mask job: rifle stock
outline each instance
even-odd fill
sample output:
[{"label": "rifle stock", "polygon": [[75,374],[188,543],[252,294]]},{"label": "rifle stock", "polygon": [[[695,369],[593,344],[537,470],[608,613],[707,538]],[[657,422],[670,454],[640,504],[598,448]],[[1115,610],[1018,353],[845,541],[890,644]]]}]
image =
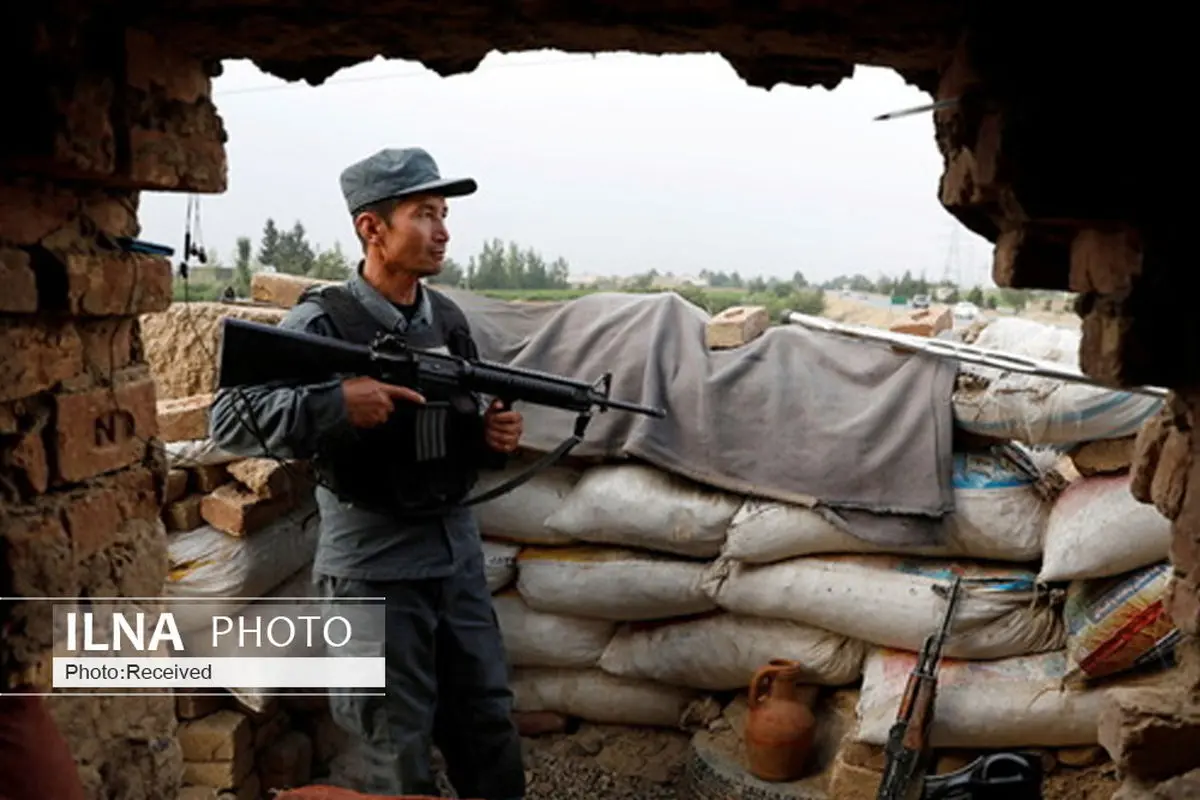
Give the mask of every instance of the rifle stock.
[{"label": "rifle stock", "polygon": [[472,392],[497,397],[509,403],[521,401],[584,414],[593,408],[622,410],[659,418],[666,417],[661,409],[613,399],[608,396],[608,376],[593,385],[555,375],[479,360],[468,360],[453,356],[408,347],[398,340],[386,338],[368,347],[326,337],[228,317],[223,324],[218,383],[220,389],[276,382],[301,384],[321,382],[343,375],[366,376],[419,391],[429,386],[454,386]]}]

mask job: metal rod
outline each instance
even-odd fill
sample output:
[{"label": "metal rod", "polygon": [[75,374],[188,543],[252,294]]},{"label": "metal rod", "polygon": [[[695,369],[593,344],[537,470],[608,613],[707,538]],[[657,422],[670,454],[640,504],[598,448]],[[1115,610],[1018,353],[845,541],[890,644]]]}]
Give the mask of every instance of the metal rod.
[{"label": "metal rod", "polygon": [[1094,386],[1100,388],[1123,391],[1157,397],[1166,397],[1170,390],[1159,387],[1114,387],[1086,375],[1076,368],[1065,365],[947,340],[930,338],[894,332],[848,323],[842,323],[786,310],[782,316],[784,322],[838,335],[887,343],[904,350],[1011,372],[1016,372]]}]

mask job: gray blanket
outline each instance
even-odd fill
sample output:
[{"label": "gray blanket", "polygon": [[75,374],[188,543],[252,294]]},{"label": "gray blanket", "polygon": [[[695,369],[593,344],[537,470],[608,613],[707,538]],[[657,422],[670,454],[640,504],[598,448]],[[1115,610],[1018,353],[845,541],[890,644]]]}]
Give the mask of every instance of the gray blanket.
[{"label": "gray blanket", "polygon": [[[854,535],[883,545],[939,544],[942,517],[953,509],[951,442],[954,365],[936,358],[896,354],[885,346],[788,326],[773,328],[756,341],[734,350],[709,351],[704,344],[705,312],[673,294],[639,295],[596,293],[570,302],[542,304],[506,302],[458,291],[448,293],[465,310],[484,358],[589,381],[611,371],[613,397],[665,408],[666,420],[615,411],[596,416],[575,455],[605,458],[637,458],[665,470],[731,492],[820,508]],[[524,405],[527,447],[546,452],[571,433],[574,417],[571,412]]]}]

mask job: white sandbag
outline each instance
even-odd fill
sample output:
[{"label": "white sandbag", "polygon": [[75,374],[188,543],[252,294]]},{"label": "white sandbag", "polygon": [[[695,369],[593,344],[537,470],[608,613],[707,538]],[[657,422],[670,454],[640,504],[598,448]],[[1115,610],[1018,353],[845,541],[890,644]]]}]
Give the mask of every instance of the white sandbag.
[{"label": "white sandbag", "polygon": [[485,574],[489,591],[494,593],[509,585],[515,579],[517,570],[516,559],[521,547],[513,544],[484,540],[482,546],[485,563]]},{"label": "white sandbag", "polygon": [[[481,532],[486,536],[521,543],[550,545],[571,543],[575,540],[567,534],[549,529],[544,524],[547,518],[561,506],[579,479],[581,471],[561,466],[553,466],[539,472],[528,481],[517,488],[499,497],[474,506]],[[529,466],[523,462],[519,462],[500,472],[483,472],[471,493],[476,494],[489,490],[518,475]]]},{"label": "white sandbag", "polygon": [[[1103,689],[1079,690],[1060,686],[1067,664],[1065,653],[1060,651],[988,662],[944,660],[940,667],[936,708],[930,734],[932,747],[980,748],[1089,746],[1096,744],[1099,714],[1109,701]],[[917,661],[915,654],[888,650],[875,650],[867,656],[859,702],[857,740],[878,746],[884,745],[899,708],[909,673]]]},{"label": "white sandbag", "polygon": [[[953,408],[957,426],[973,433],[1034,444],[1061,444],[1120,438],[1135,435],[1145,422],[1161,408],[1161,398],[1078,383],[963,364],[953,399]],[[989,323],[975,342],[975,346],[1079,368],[1081,332],[1058,328],[1019,318],[1001,318]]]},{"label": "white sandbag", "polygon": [[1038,595],[1034,573],[1018,569],[872,555],[808,557],[763,566],[726,562],[715,563],[705,579],[705,589],[721,608],[744,615],[793,620],[877,645],[915,651],[943,620],[946,602],[935,592],[935,587],[948,587],[954,573],[963,575],[963,586],[944,651],[947,656],[977,659],[992,659],[1062,648],[1066,640],[1062,621],[1049,593]]},{"label": "white sandbag", "polygon": [[1046,527],[1043,561],[1038,580],[1049,582],[1114,576],[1167,559],[1172,536],[1170,520],[1160,514],[1153,505],[1140,503],[1130,492],[1131,476],[1096,476],[1078,479],[1059,495],[1051,510]]},{"label": "white sandbag", "polygon": [[[956,507],[947,524],[945,546],[903,548],[904,555],[962,557],[1018,562],[1036,561],[1040,557],[1043,535],[1050,507],[1034,490],[1035,478],[1014,468],[1007,460],[996,456],[959,453],[954,456],[953,486]],[[825,553],[881,553],[900,548],[886,548],[858,538],[830,522],[814,510],[800,506],[748,499],[730,523],[722,556],[750,563],[769,563],[805,555]]]},{"label": "white sandbag", "polygon": [[510,686],[514,694],[514,710],[525,712],[551,711],[597,723],[667,727],[676,727],[688,705],[698,697],[698,693],[684,688],[651,682],[619,678],[597,669],[579,670],[540,668],[516,668]]},{"label": "white sandbag", "polygon": [[582,547],[578,548],[525,548],[518,557],[518,590],[530,607],[548,613],[620,621],[634,621],[683,616],[713,610],[716,606],[700,587],[708,564],[613,548]]},{"label": "white sandbag", "polygon": [[615,622],[543,613],[531,609],[514,590],[500,594],[493,599],[509,662],[513,666],[528,666],[582,668],[595,666],[614,634]]},{"label": "white sandbag", "polygon": [[167,457],[168,465],[173,468],[181,468],[225,464],[241,460],[245,457],[232,454],[219,448],[212,439],[201,439],[166,443],[163,447]]},{"label": "white sandbag", "polygon": [[720,553],[728,525],[743,500],[739,497],[706,488],[671,474],[643,465],[599,466],[587,471],[563,504],[546,521],[547,527],[563,535],[589,542],[647,549],[694,557],[712,557]]},{"label": "white sandbag", "polygon": [[847,685],[859,679],[867,645],[843,636],[793,622],[717,613],[696,618],[623,626],[609,644],[599,662],[601,669],[616,676],[641,679],[713,691],[745,689],[757,670],[776,657],[798,662],[806,671],[805,683],[833,686]]},{"label": "white sandbag", "polygon": [[[208,525],[188,532],[173,533],[167,537],[170,567],[163,591],[164,597],[180,599],[168,603],[167,610],[174,612],[176,622],[182,631],[209,625],[210,614],[231,614],[246,606],[249,598],[262,597],[314,560],[319,526],[312,504],[306,504],[249,536],[233,537]],[[188,602],[198,598],[221,602]]]}]

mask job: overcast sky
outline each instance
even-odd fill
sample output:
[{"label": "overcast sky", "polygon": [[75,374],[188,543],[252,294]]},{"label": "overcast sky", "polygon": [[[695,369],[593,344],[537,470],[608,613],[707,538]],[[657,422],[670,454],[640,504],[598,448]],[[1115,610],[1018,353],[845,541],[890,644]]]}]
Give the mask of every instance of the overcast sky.
[{"label": "overcast sky", "polygon": [[[834,91],[780,87],[771,91],[749,88],[720,56],[572,55],[538,52],[488,57],[474,73],[442,79],[413,62],[375,61],[341,71],[321,87],[283,83],[245,62],[229,62],[213,90],[228,132],[229,188],[225,194],[201,198],[203,243],[230,262],[237,236],[251,236],[256,248],[267,217],[287,228],[300,219],[320,248],[340,241],[347,254],[356,255],[356,245],[337,179],[343,167],[383,147],[417,145],[432,152],[445,176],[475,176],[481,191],[451,204],[451,257],[462,262],[495,236],[569,260],[573,275],[629,275],[650,270],[694,275],[705,269],[784,277],[799,269],[812,281],[858,272],[874,277],[906,271],[940,280],[949,264],[964,284],[990,283],[990,244],[961,227],[936,201],[941,166],[930,113],[884,122],[871,121],[878,114],[928,102],[930,98],[888,70],[864,68]],[[144,238],[182,248],[186,195],[143,193],[141,208]]]}]

